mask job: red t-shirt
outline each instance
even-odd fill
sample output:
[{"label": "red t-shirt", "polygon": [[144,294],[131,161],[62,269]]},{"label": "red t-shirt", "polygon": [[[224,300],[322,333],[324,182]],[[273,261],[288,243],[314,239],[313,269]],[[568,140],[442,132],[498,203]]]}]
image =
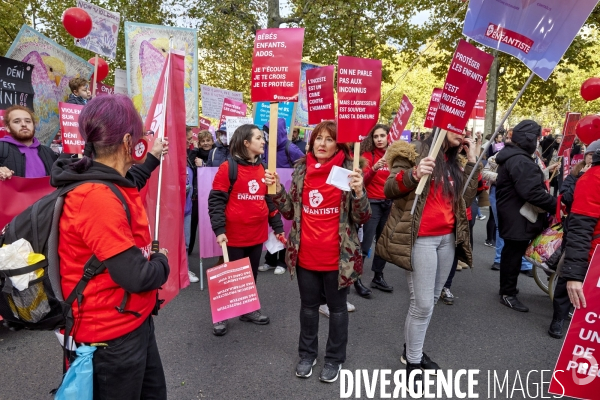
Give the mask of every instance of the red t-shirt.
[{"label": "red t-shirt", "polygon": [[594,218],[599,220],[595,227],[592,237],[598,237],[592,240],[590,251],[588,255],[588,260],[590,260],[598,244],[600,244],[600,230],[600,166],[595,166],[582,175],[577,182],[574,194],[574,201],[571,210],[572,213],[578,214]]},{"label": "red t-shirt", "polygon": [[[269,212],[265,197],[267,193],[267,187],[264,181],[265,171],[263,165],[243,165],[238,163],[238,175],[229,197],[225,212],[226,220],[226,234],[228,241],[228,246],[237,247],[246,247],[264,243],[268,237],[268,222]],[[229,164],[226,160],[219,168],[213,182],[213,190],[228,192],[230,184],[229,177]]]},{"label": "red t-shirt", "polygon": [[370,199],[385,200],[384,187],[386,181],[390,174],[388,166],[386,165],[374,172],[372,168],[375,163],[377,163],[385,154],[385,150],[376,148],[373,152],[366,152],[361,155],[369,162],[363,170],[364,176],[364,182],[367,193],[367,197]]},{"label": "red t-shirt", "polygon": [[342,190],[326,183],[327,178],[334,165],[341,166],[346,155],[341,151],[326,164],[320,165],[311,153],[307,154],[307,169],[303,187],[302,200],[301,232],[298,263],[303,268],[315,271],[337,271],[339,267],[340,244],[339,237],[340,209]]},{"label": "red t-shirt", "polygon": [[453,233],[455,224],[455,216],[453,210],[451,198],[444,196],[442,184],[436,189],[433,178],[430,183],[430,190],[426,200],[425,206],[422,214],[418,236],[440,236]]},{"label": "red t-shirt", "polygon": [[[100,262],[108,259],[134,246],[140,248],[145,257],[149,257],[152,240],[147,216],[137,189],[118,187],[125,197],[132,219],[130,226],[121,202],[105,184],[89,183],[78,187],[66,195],[63,211],[59,225],[59,241],[58,250],[60,261],[61,287],[65,297],[70,294],[83,275],[83,266],[94,253]],[[107,269],[104,272],[90,280],[84,291],[84,300],[81,306],[75,301],[73,305],[73,313],[76,321],[74,337],[77,342],[99,342],[114,339],[134,330],[144,322],[153,310],[156,300],[156,290],[136,294],[131,292],[125,309],[141,313],[141,318],[128,313],[120,313],[114,308],[121,305],[125,291],[113,281]],[[121,268],[130,268],[124,264]]]}]

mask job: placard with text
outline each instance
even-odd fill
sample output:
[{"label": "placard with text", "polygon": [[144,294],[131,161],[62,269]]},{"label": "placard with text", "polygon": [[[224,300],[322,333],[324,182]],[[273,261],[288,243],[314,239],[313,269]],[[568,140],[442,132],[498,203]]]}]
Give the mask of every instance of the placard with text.
[{"label": "placard with text", "polygon": [[379,107],[381,95],[382,64],[380,60],[343,56],[339,56],[338,61],[338,80],[337,84],[338,102],[337,123],[338,127],[337,142],[358,142],[365,138],[369,132],[378,121],[379,117]]},{"label": "placard with text", "polygon": [[408,97],[405,95],[403,95],[399,108],[394,119],[390,128],[389,139],[390,143],[401,139],[414,108]]},{"label": "placard with text", "polygon": [[111,95],[115,94],[115,91],[113,86],[107,85],[101,82],[97,82],[97,86],[96,93],[97,96],[104,95]]},{"label": "placard with text", "polygon": [[207,277],[213,323],[222,321],[240,316],[260,309],[260,304],[249,258],[245,258],[240,260],[230,262],[208,269],[206,273]]},{"label": "placard with text", "polygon": [[199,126],[200,130],[208,130],[211,125],[211,121],[208,119],[200,116],[199,119]]},{"label": "placard with text", "polygon": [[317,124],[325,120],[335,120],[334,89],[334,77],[335,67],[331,65],[306,70],[306,82],[308,109],[308,122],[310,125]]},{"label": "placard with text", "polygon": [[462,134],[485,80],[493,61],[494,57],[461,39],[456,50],[447,75],[433,125],[442,129],[458,134]]},{"label": "placard with text", "polygon": [[583,293],[586,300],[586,308],[576,309],[571,320],[562,348],[557,361],[549,388],[549,393],[581,399],[592,399],[597,398],[600,391],[599,363],[600,357],[600,335],[598,327],[600,323],[600,253],[597,245],[592,258],[583,285]]},{"label": "placard with text", "polygon": [[70,154],[82,154],[84,149],[85,143],[79,132],[79,127],[78,122],[79,116],[84,107],[83,105],[79,105],[67,103],[59,102],[59,115],[61,138],[62,138],[63,152]]},{"label": "placard with text", "polygon": [[5,110],[0,110],[0,138],[1,138],[10,134],[9,133],[4,123],[4,118]]},{"label": "placard with text", "polygon": [[247,106],[245,103],[230,99],[225,98],[223,102],[220,119],[219,126],[220,128],[226,121],[226,117],[230,116],[233,117],[246,117]]},{"label": "placard with text", "polygon": [[424,123],[424,127],[429,129],[433,128],[433,124],[438,107],[442,92],[442,89],[438,88],[434,88],[432,93],[430,102],[427,113],[425,122]]},{"label": "placard with text", "polygon": [[300,86],[301,63],[304,35],[304,28],[274,28],[256,31],[252,63],[251,102],[277,102],[284,101],[297,102]]},{"label": "placard with text", "polygon": [[564,151],[563,156],[562,162],[563,168],[563,179],[566,179],[570,172],[571,168],[570,160],[571,148],[569,148]]},{"label": "placard with text", "polygon": [[576,136],[576,128],[579,121],[581,117],[581,113],[574,113],[568,112],[566,116],[564,125],[563,130],[563,138],[559,149],[557,154],[562,154],[567,149],[571,149]]}]

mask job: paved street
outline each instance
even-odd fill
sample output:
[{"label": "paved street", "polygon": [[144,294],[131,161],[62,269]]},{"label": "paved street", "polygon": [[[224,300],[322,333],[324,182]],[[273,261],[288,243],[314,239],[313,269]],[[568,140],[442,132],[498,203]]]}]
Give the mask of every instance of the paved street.
[{"label": "paved street", "polygon": [[[228,335],[221,337],[213,337],[207,290],[201,292],[198,283],[186,289],[160,313],[156,321],[157,338],[166,375],[169,399],[334,399],[340,397],[340,384],[323,384],[317,380],[322,367],[328,320],[321,316],[319,360],[311,378],[303,381],[294,376],[297,353],[300,303],[296,280],[290,281],[289,274],[276,276],[271,272],[259,273],[258,290],[263,311],[272,319],[269,325],[259,326],[235,320],[230,322]],[[541,379],[540,370],[546,370],[543,380],[548,382],[563,341],[550,338],[546,332],[553,312],[550,298],[538,288],[533,279],[523,276],[519,278],[520,300],[531,309],[527,314],[518,313],[501,305],[498,300],[499,272],[490,270],[494,250],[484,246],[486,221],[477,221],[475,228],[475,269],[457,272],[452,290],[457,298],[453,307],[440,303],[436,306],[425,343],[425,352],[444,369],[479,369],[477,392],[480,398],[494,398],[492,386],[488,395],[488,371],[496,370],[502,380],[507,369],[511,391],[518,371],[525,387],[528,371],[537,370],[529,375],[529,394],[525,398],[542,398],[539,389]],[[408,295],[404,271],[388,263],[384,276],[395,289],[392,294],[376,291],[371,299],[361,299],[352,288],[349,300],[358,310],[350,315],[349,340],[345,368],[352,370],[401,369],[400,357],[404,341],[403,327],[408,305]],[[0,327],[0,400],[46,399],[48,391],[59,383],[61,371],[60,348],[52,332],[12,332]],[[372,277],[369,260],[363,282],[368,283]],[[517,388],[512,394],[512,398],[524,398],[517,381]],[[196,250],[190,261],[197,271],[199,262]],[[495,398],[510,398],[505,389],[504,393],[497,392]],[[204,265],[214,265],[215,259],[208,259]],[[375,398],[380,398],[378,387]],[[361,394],[365,398],[364,385]]]}]

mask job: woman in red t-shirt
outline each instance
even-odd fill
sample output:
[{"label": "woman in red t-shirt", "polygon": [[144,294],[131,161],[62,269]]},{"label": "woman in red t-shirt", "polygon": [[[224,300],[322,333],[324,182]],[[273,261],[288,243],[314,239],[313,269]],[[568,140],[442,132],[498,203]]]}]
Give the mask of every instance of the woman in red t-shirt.
[{"label": "woman in red t-shirt", "polygon": [[[363,225],[362,249],[363,259],[368,256],[374,239],[378,241],[387,220],[391,207],[391,201],[385,198],[384,185],[390,173],[385,158],[385,154],[388,147],[389,126],[377,123],[361,143],[361,154],[367,161],[364,170],[364,182],[372,213],[371,217],[368,222]],[[375,250],[371,268],[374,273],[370,286],[386,292],[393,292],[393,287],[387,284],[383,277],[383,271],[386,261],[379,256]],[[354,285],[357,292],[362,298],[371,296],[371,290],[365,287],[359,278]]]},{"label": "woman in red t-shirt", "polygon": [[[386,197],[395,202],[376,249],[381,257],[407,270],[407,278],[410,294],[410,304],[405,323],[405,349],[401,360],[407,364],[407,375],[413,370],[426,369],[436,370],[440,368],[423,353],[423,344],[434,306],[439,297],[450,271],[456,250],[459,259],[471,266],[472,254],[469,239],[469,229],[466,212],[466,205],[471,203],[476,194],[477,179],[471,180],[463,197],[462,191],[468,177],[474,166],[481,147],[474,140],[448,131],[441,150],[435,159],[427,156],[432,142],[431,138],[414,146],[398,140],[389,147],[386,157],[390,166],[390,175],[384,187]],[[428,179],[431,174],[431,182],[426,185],[412,215],[411,210],[416,198],[415,191],[421,179]],[[461,147],[467,149],[468,161],[463,169],[457,155]]]},{"label": "woman in red t-shirt", "polygon": [[[218,245],[226,242],[229,258],[233,261],[248,257],[256,281],[263,243],[268,239],[268,223],[272,227],[276,235],[283,241],[283,225],[278,211],[267,194],[267,187],[265,183],[265,170],[260,157],[264,152],[265,139],[262,132],[255,125],[245,124],[236,129],[231,139],[230,147],[231,155],[219,168],[213,182],[213,187],[208,197],[209,214],[212,228],[216,236]],[[269,323],[269,318],[258,310],[239,317],[241,321],[264,325]],[[219,337],[227,333],[227,320],[213,324],[213,333]],[[230,182],[230,167],[237,171],[235,182]]]},{"label": "woman in red t-shirt", "polygon": [[347,288],[362,274],[362,259],[357,230],[357,226],[366,222],[371,215],[360,169],[349,173],[351,191],[343,191],[325,182],[335,166],[352,170],[353,163],[346,144],[336,142],[337,130],[334,121],[325,121],[316,126],[311,135],[307,155],[296,163],[289,194],[282,185],[276,173],[267,172],[265,178],[267,185],[276,183],[277,194],[272,198],[284,217],[293,221],[288,240],[286,261],[292,277],[297,274],[301,301],[299,353],[300,359],[296,369],[296,376],[307,379],[312,373],[312,368],[316,363],[318,348],[319,307],[324,299],[329,309],[329,336],[326,348],[325,363],[320,376],[320,381],[331,382],[337,380],[342,364],[345,360],[348,335]]},{"label": "woman in red t-shirt", "polygon": [[[118,196],[105,184],[94,182],[81,184],[67,194],[59,224],[58,252],[60,259],[61,288],[63,293],[70,294],[82,277],[85,263],[93,257],[106,266],[104,271],[92,277],[83,293],[83,301],[73,303],[74,328],[73,337],[77,344],[94,345],[97,350],[93,353],[94,399],[167,398],[165,378],[155,338],[152,314],[157,304],[157,291],[167,281],[169,270],[166,249],[151,254],[151,238],[148,218],[134,178],[130,180],[133,164],[142,164],[146,156],[143,149],[147,148],[142,121],[131,100],[123,95],[97,96],[89,102],[79,116],[79,130],[86,142],[83,159],[59,159],[52,168],[51,182],[53,186],[62,187],[81,182],[99,180],[112,183],[122,196]],[[136,182],[142,186],[145,180]]]}]

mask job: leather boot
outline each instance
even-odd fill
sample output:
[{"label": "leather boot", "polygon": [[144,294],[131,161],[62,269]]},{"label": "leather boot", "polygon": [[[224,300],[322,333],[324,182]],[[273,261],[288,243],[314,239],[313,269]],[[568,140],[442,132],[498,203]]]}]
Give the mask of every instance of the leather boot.
[{"label": "leather boot", "polygon": [[564,320],[562,319],[553,319],[549,328],[548,333],[552,338],[561,339],[563,336],[563,326]]},{"label": "leather boot", "polygon": [[358,295],[364,298],[367,298],[371,296],[372,292],[372,291],[363,285],[360,279],[357,279],[354,284],[355,289]]},{"label": "leather boot", "polygon": [[383,273],[381,272],[376,272],[374,277],[370,285],[372,289],[373,288],[376,288],[383,291],[387,292],[391,292],[393,291],[393,287],[387,284],[388,283],[384,280]]}]

